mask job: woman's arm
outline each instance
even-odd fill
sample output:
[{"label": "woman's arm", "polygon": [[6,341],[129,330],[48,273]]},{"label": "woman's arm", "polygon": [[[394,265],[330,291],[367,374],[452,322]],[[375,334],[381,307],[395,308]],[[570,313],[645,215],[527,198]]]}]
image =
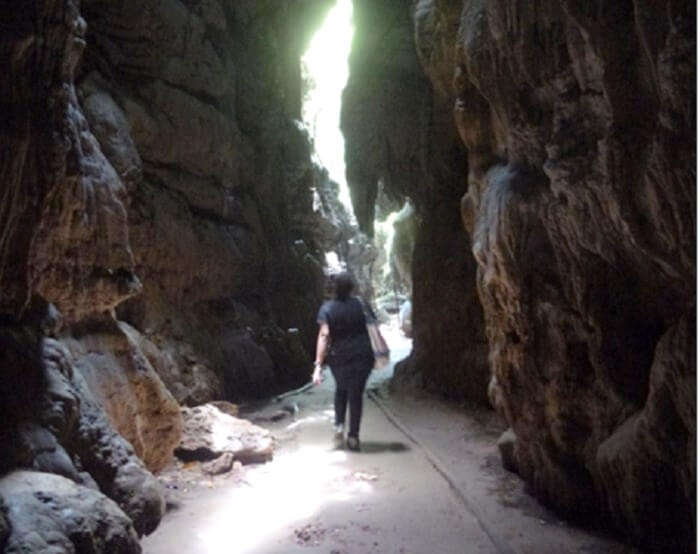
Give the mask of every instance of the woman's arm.
[{"label": "woman's arm", "polygon": [[315,385],[321,383],[321,372],[323,364],[324,364],[329,342],[329,329],[328,324],[323,323],[320,326],[317,342],[316,351],[316,356],[314,364],[315,367],[312,379]]}]

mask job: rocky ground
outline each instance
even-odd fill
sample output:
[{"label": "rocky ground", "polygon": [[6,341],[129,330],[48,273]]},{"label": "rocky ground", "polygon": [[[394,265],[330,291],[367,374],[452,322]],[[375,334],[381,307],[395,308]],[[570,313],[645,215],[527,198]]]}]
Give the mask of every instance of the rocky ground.
[{"label": "rocky ground", "polygon": [[[562,521],[528,495],[520,478],[502,469],[495,443],[505,426],[493,412],[446,403],[432,396],[389,393],[388,381],[394,365],[374,373],[369,383],[362,431],[363,451],[354,454],[333,443],[331,435],[333,382],[329,375],[323,384],[261,405],[240,408],[240,415],[271,431],[276,445],[273,461],[265,464],[241,465],[238,461],[223,475],[207,475],[203,462],[179,462],[159,475],[168,492],[169,511],[158,530],[141,542],[146,554],[244,552],[363,553],[367,552],[436,553],[492,552],[633,553],[632,549],[612,540]],[[392,329],[386,329],[396,358],[406,354],[408,342]]]}]

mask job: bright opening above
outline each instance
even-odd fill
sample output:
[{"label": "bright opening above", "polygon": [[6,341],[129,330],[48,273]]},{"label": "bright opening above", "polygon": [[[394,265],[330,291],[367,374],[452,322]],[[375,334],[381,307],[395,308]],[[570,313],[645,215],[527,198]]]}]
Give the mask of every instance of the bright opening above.
[{"label": "bright opening above", "polygon": [[352,0],[337,0],[335,6],[330,10],[302,58],[302,74],[308,86],[302,110],[302,116],[305,124],[313,138],[318,163],[327,168],[330,178],[340,185],[339,199],[353,215],[345,174],[344,141],[340,128],[341,93],[346,84],[349,72],[348,60],[354,29],[352,23]]}]

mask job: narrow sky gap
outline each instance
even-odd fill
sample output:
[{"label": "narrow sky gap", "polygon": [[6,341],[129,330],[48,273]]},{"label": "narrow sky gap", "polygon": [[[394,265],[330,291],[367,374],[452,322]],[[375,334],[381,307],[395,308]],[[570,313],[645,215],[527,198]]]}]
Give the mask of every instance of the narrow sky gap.
[{"label": "narrow sky gap", "polygon": [[346,84],[349,72],[348,61],[354,28],[352,24],[352,0],[337,0],[335,5],[329,12],[325,20],[314,36],[307,51],[302,58],[302,71],[311,86],[305,97],[302,112],[303,121],[314,140],[317,161],[328,169],[330,178],[340,184],[339,199],[347,207],[349,212],[353,214],[347,183],[345,177],[344,140],[339,127],[340,121],[341,93]]}]

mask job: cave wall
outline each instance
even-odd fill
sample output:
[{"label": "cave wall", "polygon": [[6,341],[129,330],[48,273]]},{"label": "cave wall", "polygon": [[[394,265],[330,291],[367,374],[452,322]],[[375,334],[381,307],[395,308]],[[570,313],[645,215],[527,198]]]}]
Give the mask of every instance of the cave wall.
[{"label": "cave wall", "polygon": [[154,2],[145,11],[141,2],[103,2],[83,1],[89,45],[77,87],[88,108],[88,119],[121,171],[123,179],[129,184],[129,235],[137,274],[143,282],[144,292],[119,306],[119,317],[133,325],[162,353],[153,364],[163,368],[166,384],[180,402],[196,404],[216,397],[239,398],[250,394],[261,395],[295,385],[308,373],[306,350],[313,348],[316,309],[322,292],[319,244],[312,230],[319,220],[313,211],[311,187],[315,185],[308,138],[294,119],[300,117],[301,80],[299,59],[306,43],[330,2],[182,2],[178,0]]},{"label": "cave wall", "polygon": [[372,234],[378,190],[400,207],[408,196],[415,207],[415,247],[412,259],[413,307],[413,349],[410,357],[397,366],[397,383],[418,384],[452,397],[485,404],[487,400],[488,369],[482,309],[474,285],[477,265],[473,257],[464,255],[471,245],[461,223],[459,201],[467,189],[467,156],[452,120],[452,99],[446,94],[435,93],[422,67],[415,45],[413,19],[409,4],[401,1],[381,2],[354,0],[355,33],[350,58],[350,76],[342,97],[341,126],[346,142],[347,177],[354,209],[361,230]]},{"label": "cave wall", "polygon": [[77,545],[117,552],[140,552],[138,537],[156,528],[165,509],[162,491],[152,473],[167,465],[182,430],[180,404],[272,394],[307,379],[315,332],[315,314],[322,298],[323,275],[312,192],[318,170],[311,163],[308,137],[299,125],[301,82],[299,56],[330,1],[278,1],[156,0],[144,2],[40,0],[3,3],[0,43],[0,104],[0,494],[0,548],[7,552],[48,551],[53,544],[69,550]]},{"label": "cave wall", "polygon": [[[369,114],[365,125],[347,131],[348,175],[360,221],[368,222],[378,179],[394,183],[396,193],[412,196],[420,218],[413,264],[416,339],[410,361],[423,382],[468,380],[475,366],[459,365],[460,350],[452,350],[448,368],[439,356],[426,355],[441,345],[443,335],[430,336],[431,329],[467,331],[449,324],[455,313],[442,314],[430,290],[449,290],[453,301],[470,314],[477,292],[484,318],[479,331],[488,337],[489,398],[515,432],[515,459],[510,462],[539,498],[571,517],[596,520],[616,529],[644,548],[655,551],[695,551],[696,436],[695,221],[696,208],[695,7],[690,3],[670,0],[605,2],[494,0],[457,2],[430,0],[382,3],[382,8],[357,0],[360,21],[371,22],[358,37],[365,42],[352,54],[357,60],[345,100],[352,115]],[[418,63],[409,64],[391,51],[406,48],[409,19]],[[419,83],[418,66],[431,84],[428,92],[405,91],[410,78]],[[459,208],[464,236],[448,223]],[[373,96],[362,97],[363,81],[375,86]],[[473,336],[456,343],[446,335],[469,354]],[[420,314],[437,307],[439,322]],[[470,269],[450,272],[448,262]],[[461,295],[455,280],[464,279]],[[385,17],[391,3],[394,16]]]},{"label": "cave wall", "polygon": [[465,137],[472,124],[474,96],[489,107],[477,116],[482,133],[472,133],[464,143],[477,151],[471,189],[463,204],[473,239],[473,251],[479,263],[478,286],[487,320],[495,394],[502,399],[500,407],[515,431],[518,471],[547,502],[569,512],[599,511],[637,542],[655,550],[694,549],[695,521],[695,139],[695,12],[687,3],[642,1],[584,5],[574,2],[544,2],[537,12],[520,2],[473,5],[462,14],[458,44],[461,72],[457,82],[457,119]]}]

